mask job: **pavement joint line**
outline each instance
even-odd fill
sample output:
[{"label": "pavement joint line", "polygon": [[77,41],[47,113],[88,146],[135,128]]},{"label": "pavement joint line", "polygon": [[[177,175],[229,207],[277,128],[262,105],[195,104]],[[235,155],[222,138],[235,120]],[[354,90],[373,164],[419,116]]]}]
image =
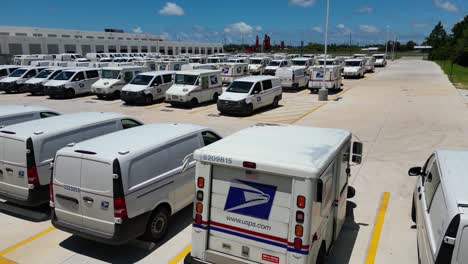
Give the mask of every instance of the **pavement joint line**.
[{"label": "pavement joint line", "polygon": [[1,251],[0,252],[0,257],[1,257],[33,241],[55,230],[56,230],[56,228],[52,226],[48,228],[26,239],[22,241],[21,241],[14,245]]},{"label": "pavement joint line", "polygon": [[390,196],[390,192],[384,192],[382,198],[379,210],[377,216],[372,235],[368,250],[366,259],[365,264],[374,264],[378,248],[378,246],[385,218],[385,216],[388,206]]},{"label": "pavement joint line", "polygon": [[212,105],[199,109],[193,110],[188,113],[192,114],[202,112],[209,110],[215,107],[217,105],[215,104],[213,105]]},{"label": "pavement joint line", "polygon": [[319,106],[316,106],[305,113],[301,115],[295,119],[292,120],[290,124],[293,124],[299,121],[308,115],[318,110],[324,106],[328,104],[329,101],[318,105]]},{"label": "pavement joint line", "polygon": [[144,107],[144,109],[156,109],[161,108],[165,106],[164,104],[155,104],[153,105]]},{"label": "pavement joint line", "polygon": [[0,256],[0,264],[14,264],[17,263],[6,258]]},{"label": "pavement joint line", "polygon": [[189,245],[186,247],[178,254],[171,260],[167,263],[170,264],[176,264],[180,262],[184,257],[190,253],[191,249],[191,245]]},{"label": "pavement joint line", "polygon": [[298,113],[294,114],[285,115],[277,116],[266,116],[261,118],[267,120],[274,119],[278,119],[285,120],[281,118],[289,118],[288,120],[294,119],[294,117],[297,117],[301,115],[301,113]]}]

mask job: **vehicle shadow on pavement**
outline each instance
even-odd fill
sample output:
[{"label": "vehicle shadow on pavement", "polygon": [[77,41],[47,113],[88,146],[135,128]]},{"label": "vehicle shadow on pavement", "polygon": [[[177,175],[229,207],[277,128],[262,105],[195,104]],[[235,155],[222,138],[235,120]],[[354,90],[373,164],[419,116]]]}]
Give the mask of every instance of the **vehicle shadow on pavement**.
[{"label": "vehicle shadow on pavement", "polygon": [[50,208],[48,204],[43,205],[38,207],[30,207],[22,206],[14,204],[7,202],[0,202],[0,212],[4,214],[24,220],[34,222],[41,222],[50,220]]},{"label": "vehicle shadow on pavement", "polygon": [[356,223],[354,217],[354,209],[358,206],[353,202],[347,200],[347,216],[344,224],[340,234],[333,247],[327,263],[332,264],[338,264],[349,263],[354,247],[359,230],[361,225],[366,226],[369,224],[360,223]]},{"label": "vehicle shadow on pavement", "polygon": [[59,245],[64,248],[78,254],[109,263],[134,263],[144,258],[163,245],[192,223],[192,219],[193,205],[189,205],[174,215],[172,217],[168,232],[164,239],[156,243],[146,242],[138,240],[131,241],[126,244],[118,246],[106,245],[79,237],[74,235],[61,242]]},{"label": "vehicle shadow on pavement", "polygon": [[[334,95],[339,93],[343,91],[343,89],[341,88],[337,89],[329,89],[328,91],[328,95]],[[319,89],[315,89],[317,90],[312,90],[311,89],[310,94],[318,94]]]}]

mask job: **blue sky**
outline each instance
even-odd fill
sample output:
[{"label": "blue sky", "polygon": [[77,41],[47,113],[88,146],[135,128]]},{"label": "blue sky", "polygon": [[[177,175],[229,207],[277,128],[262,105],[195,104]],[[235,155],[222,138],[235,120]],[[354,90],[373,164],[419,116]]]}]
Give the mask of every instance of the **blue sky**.
[{"label": "blue sky", "polygon": [[[229,1],[197,0],[173,0],[169,1],[149,0],[126,1],[92,0],[69,1],[57,0],[36,1],[25,0],[23,1],[3,1],[2,6],[2,15],[0,19],[0,25],[43,27],[101,31],[105,28],[117,28],[129,31],[162,34],[168,39],[222,42],[226,39],[228,43],[233,42],[240,43],[243,38],[245,43],[253,43],[256,35],[270,34],[274,43],[284,40],[288,44],[298,44],[300,40],[322,42],[323,36],[326,4],[326,0],[245,0]],[[468,0],[330,0],[331,6],[329,31],[331,42],[340,43],[349,42],[350,32],[354,43],[380,43],[385,41],[387,26],[398,35],[401,41],[415,40],[420,43],[439,20],[450,30],[453,25],[468,14]]]}]

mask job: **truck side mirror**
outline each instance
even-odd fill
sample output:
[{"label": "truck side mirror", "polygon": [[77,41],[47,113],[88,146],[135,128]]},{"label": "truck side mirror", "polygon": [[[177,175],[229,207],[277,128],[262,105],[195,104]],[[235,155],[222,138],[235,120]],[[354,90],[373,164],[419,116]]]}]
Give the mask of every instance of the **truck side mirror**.
[{"label": "truck side mirror", "polygon": [[410,169],[409,168],[408,175],[411,176],[420,176],[422,173],[422,168],[420,167],[414,167]]},{"label": "truck side mirror", "polygon": [[354,142],[352,148],[352,162],[357,164],[361,164],[362,160],[363,148],[363,144],[360,142]]}]

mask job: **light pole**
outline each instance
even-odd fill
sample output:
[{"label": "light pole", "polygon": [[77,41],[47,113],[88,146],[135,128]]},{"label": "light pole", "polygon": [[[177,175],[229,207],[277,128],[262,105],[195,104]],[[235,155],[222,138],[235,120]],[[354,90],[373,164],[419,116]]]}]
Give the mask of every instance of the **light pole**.
[{"label": "light pole", "polygon": [[319,91],[319,101],[327,101],[328,99],[328,90],[326,87],[326,83],[325,81],[327,69],[327,54],[328,36],[328,32],[329,12],[329,0],[327,0],[326,22],[325,25],[325,32],[324,51],[324,66],[322,82],[322,87]]},{"label": "light pole", "polygon": [[388,46],[389,36],[389,27],[387,24],[387,33],[386,37],[385,50],[385,57],[387,57]]},{"label": "light pole", "polygon": [[394,40],[392,50],[392,62],[395,58],[395,48],[397,40],[397,36],[396,33],[394,36]]}]

